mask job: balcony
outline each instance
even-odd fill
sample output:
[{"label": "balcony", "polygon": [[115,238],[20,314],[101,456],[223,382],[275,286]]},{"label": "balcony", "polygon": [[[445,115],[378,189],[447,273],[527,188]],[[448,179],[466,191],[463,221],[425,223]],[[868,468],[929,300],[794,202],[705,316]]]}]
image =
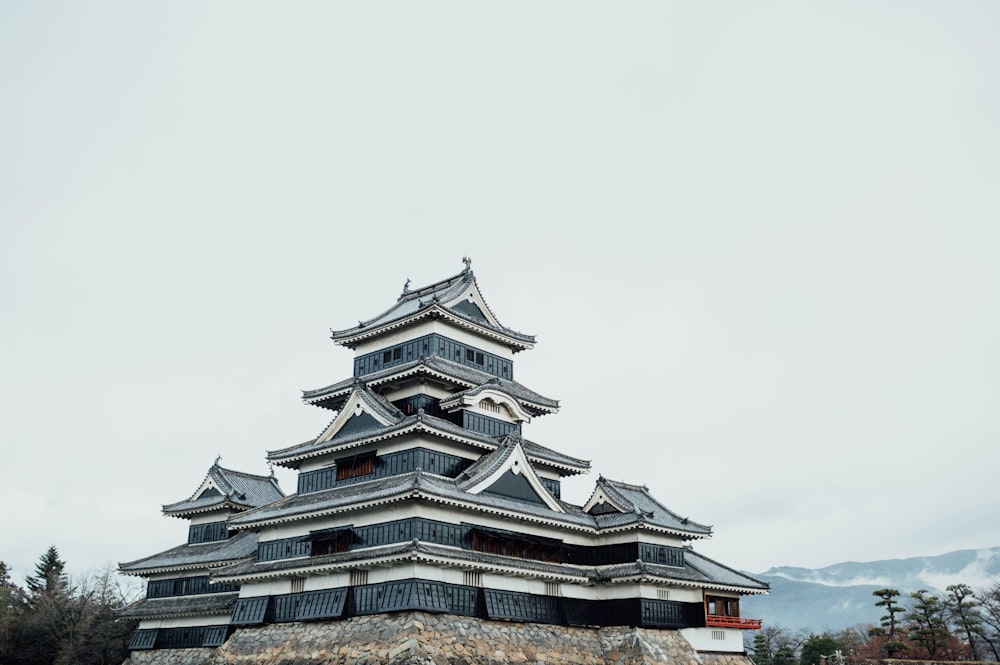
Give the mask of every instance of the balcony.
[{"label": "balcony", "polygon": [[735,617],[715,615],[706,615],[706,626],[711,627],[733,628],[754,630],[762,628],[762,620],[758,619],[751,619],[739,617]]}]

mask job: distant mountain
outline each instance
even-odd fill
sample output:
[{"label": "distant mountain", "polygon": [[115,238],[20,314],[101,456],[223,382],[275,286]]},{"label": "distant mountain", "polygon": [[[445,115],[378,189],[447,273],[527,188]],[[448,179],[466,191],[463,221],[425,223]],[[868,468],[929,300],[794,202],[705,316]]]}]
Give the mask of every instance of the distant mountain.
[{"label": "distant mountain", "polygon": [[978,589],[1000,581],[1000,547],[977,550],[961,550],[937,556],[887,560],[863,563],[847,562],[816,569],[793,567],[776,567],[752,576],[771,584],[771,595],[762,597],[745,597],[741,602],[741,613],[745,616],[764,619],[765,625],[777,625],[794,630],[805,629],[815,632],[838,630],[856,625],[877,623],[882,612],[874,606],[873,590],[889,587],[899,589],[904,605],[910,592],[920,589],[927,589],[942,596],[947,585],[962,583]]}]

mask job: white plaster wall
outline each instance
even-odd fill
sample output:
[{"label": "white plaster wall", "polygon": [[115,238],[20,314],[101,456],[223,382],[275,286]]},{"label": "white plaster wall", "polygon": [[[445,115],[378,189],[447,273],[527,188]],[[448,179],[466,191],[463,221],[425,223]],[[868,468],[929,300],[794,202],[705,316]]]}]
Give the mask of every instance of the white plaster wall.
[{"label": "white plaster wall", "polygon": [[679,631],[686,640],[698,651],[710,651],[740,653],[744,652],[742,630],[727,628],[706,628],[686,628]]},{"label": "white plaster wall", "polygon": [[223,521],[227,519],[232,513],[228,510],[219,510],[197,515],[190,518],[189,523],[192,525]]},{"label": "white plaster wall", "polygon": [[190,617],[169,618],[161,619],[145,619],[140,622],[139,629],[177,628],[182,627],[217,625],[225,625],[229,624],[231,618],[231,614],[227,613],[226,614]]}]

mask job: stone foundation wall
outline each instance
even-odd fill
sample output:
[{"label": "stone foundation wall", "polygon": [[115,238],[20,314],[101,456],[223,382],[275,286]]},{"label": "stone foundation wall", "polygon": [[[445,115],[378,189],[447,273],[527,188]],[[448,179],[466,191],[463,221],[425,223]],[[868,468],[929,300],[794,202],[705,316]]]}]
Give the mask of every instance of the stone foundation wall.
[{"label": "stone foundation wall", "polygon": [[365,616],[339,621],[273,624],[237,630],[222,647],[213,648],[135,651],[123,665],[533,665],[753,665],[743,654],[713,654],[696,652],[678,631],[621,627],[589,628],[491,621],[459,616],[409,612],[398,614]]}]

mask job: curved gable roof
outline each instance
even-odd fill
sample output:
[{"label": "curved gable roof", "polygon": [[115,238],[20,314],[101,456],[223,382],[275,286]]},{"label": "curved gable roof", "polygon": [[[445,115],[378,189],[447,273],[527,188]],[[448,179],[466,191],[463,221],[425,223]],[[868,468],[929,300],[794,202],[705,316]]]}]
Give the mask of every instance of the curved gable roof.
[{"label": "curved gable roof", "polygon": [[250,474],[220,467],[217,459],[196,491],[188,499],[163,506],[162,510],[164,514],[177,517],[185,517],[195,514],[226,508],[243,510],[255,508],[285,497],[274,475],[264,476]]},{"label": "curved gable roof", "polygon": [[468,261],[465,269],[458,274],[420,288],[409,290],[408,283],[394,305],[383,312],[367,320],[359,321],[358,326],[342,330],[331,330],[331,338],[339,344],[351,347],[364,339],[377,336],[410,320],[433,314],[436,309],[437,314],[454,317],[457,322],[467,324],[473,329],[479,329],[490,336],[498,336],[518,349],[528,349],[534,345],[535,337],[503,326],[495,316],[483,299]]}]

